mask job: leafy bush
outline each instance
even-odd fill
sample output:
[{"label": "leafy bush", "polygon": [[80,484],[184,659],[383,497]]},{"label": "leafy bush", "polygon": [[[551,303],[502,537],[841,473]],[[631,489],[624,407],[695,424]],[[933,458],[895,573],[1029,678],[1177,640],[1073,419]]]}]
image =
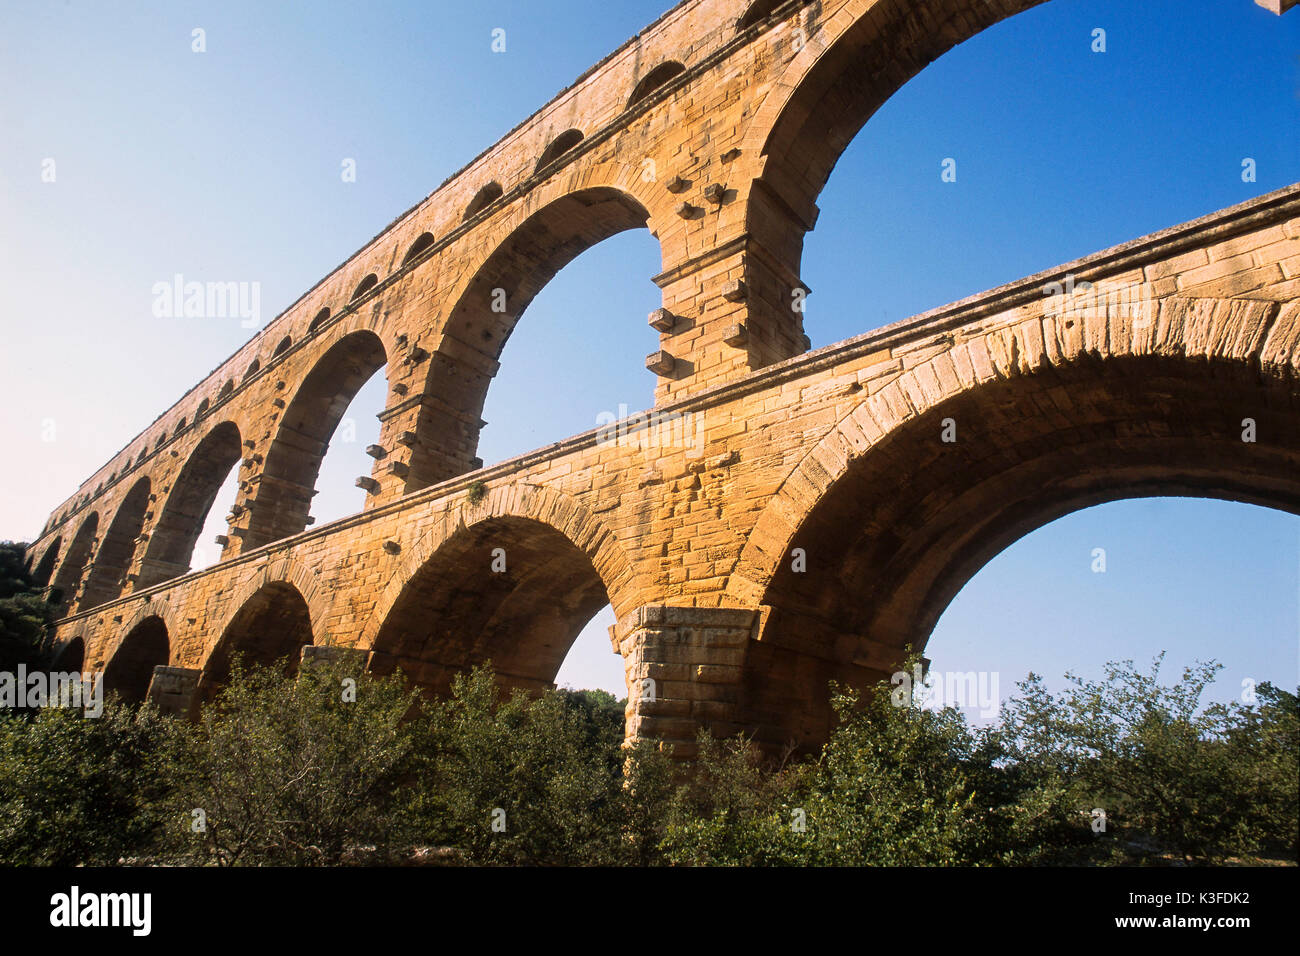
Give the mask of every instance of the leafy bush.
[{"label": "leafy bush", "polygon": [[99,718],[89,719],[76,709],[46,708],[27,715],[0,714],[0,863],[7,865],[108,865],[150,850],[159,831],[159,803],[165,793],[165,757],[176,725],[149,708],[135,708],[110,700]]},{"label": "leafy bush", "polygon": [[219,864],[328,865],[341,863],[362,848],[377,862],[409,849],[414,835],[411,807],[415,799],[412,783],[423,767],[422,721],[403,721],[416,699],[399,678],[377,678],[359,673],[355,663],[313,663],[295,679],[276,668],[249,670],[237,665],[229,685],[196,725],[182,725],[169,754],[172,789],[166,802],[169,851],[185,862]]},{"label": "leafy bush", "polygon": [[[58,708],[0,715],[0,863],[11,865],[158,863],[319,865],[407,861],[418,848],[435,848],[434,858],[476,864],[609,865],[970,865],[1214,861],[1260,853],[1296,855],[1300,810],[1300,703],[1296,695],[1262,684],[1255,704],[1199,706],[1216,666],[1199,664],[1169,688],[1157,683],[1159,659],[1147,675],[1126,662],[1110,665],[1103,682],[1080,681],[1055,696],[1031,673],[994,727],[972,730],[956,710],[923,710],[882,683],[862,694],[836,687],[832,702],[840,722],[819,755],[798,761],[773,760],[743,737],[719,742],[702,733],[694,760],[675,761],[651,740],[623,747],[623,702],[599,690],[501,694],[489,665],[459,676],[446,700],[425,700],[398,677],[374,678],[347,661],[309,665],[296,679],[275,668],[235,669],[234,679],[196,724],[162,718],[152,707],[109,702],[98,721]],[[1092,808],[1105,809],[1106,832],[1093,833]]]},{"label": "leafy bush", "polygon": [[1278,845],[1295,849],[1300,766],[1295,697],[1262,685],[1263,707],[1217,704],[1201,710],[1200,699],[1221,666],[1204,662],[1185,669],[1179,683],[1167,687],[1157,681],[1163,654],[1154,660],[1149,674],[1137,670],[1131,661],[1107,664],[1103,681],[1086,681],[1069,674],[1070,687],[1059,696],[1049,693],[1035,674],[1019,685],[1022,694],[1008,703],[1002,731],[1011,759],[1049,778],[1074,797],[1082,812],[1092,807],[1105,811],[1108,832],[1124,836],[1115,850],[1120,856],[1157,861],[1169,854],[1204,864]]},{"label": "leafy bush", "polygon": [[428,707],[434,748],[430,768],[437,785],[425,791],[425,819],[443,841],[460,849],[469,863],[608,864],[621,862],[626,835],[620,725],[613,724],[607,700],[552,690],[532,699],[521,690],[503,698],[489,666],[456,677],[450,697]]},{"label": "leafy bush", "polygon": [[41,588],[37,587],[24,566],[25,545],[0,541],[0,671],[15,671],[19,663],[26,664],[29,668],[45,668],[51,660],[48,626],[52,619],[52,608],[44,599]]}]

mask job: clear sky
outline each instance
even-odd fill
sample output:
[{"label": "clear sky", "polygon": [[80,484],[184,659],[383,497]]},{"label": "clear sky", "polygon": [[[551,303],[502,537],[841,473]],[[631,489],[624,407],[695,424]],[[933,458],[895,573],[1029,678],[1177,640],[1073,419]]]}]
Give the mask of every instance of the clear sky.
[{"label": "clear sky", "polygon": [[[7,0],[0,7],[0,280],[2,290],[0,538],[33,538],[53,507],[252,334],[235,319],[156,319],[152,286],[171,277],[259,282],[265,323],[392,220],[665,9],[663,0],[429,3],[104,3]],[[1278,18],[1247,0],[1054,0],[981,34],[929,67],[880,110],[847,151],[819,202],[823,213],[804,249],[808,333],[817,347],[1300,180],[1300,12]],[[926,651],[938,669],[999,671],[1003,695],[1030,668],[1055,678],[1069,668],[1094,676],[1105,659],[1170,653],[1168,667],[1211,656],[1228,665],[1215,693],[1232,697],[1243,678],[1300,681],[1300,518],[1240,504],[1174,499],[1114,503],[1073,514],[1026,537],[990,563],[949,606]],[[642,360],[657,344],[644,315],[657,304],[658,246],[645,231],[619,235],[583,255],[541,292],[508,344],[486,407],[481,455],[488,464],[595,426],[600,411],[649,406],[654,383]],[[378,378],[359,393],[324,465],[314,512],[320,523],[356,510],[384,391]],[[606,611],[583,633],[559,680],[622,692],[621,666],[605,636]],[[226,485],[201,542],[196,567],[212,560],[234,486]],[[1092,548],[1107,548],[1107,573],[1091,572]],[[958,182],[940,182],[940,162],[957,159]],[[491,52],[491,30],[506,29],[506,53]],[[206,31],[206,53],[191,51],[194,28]],[[1092,53],[1094,28],[1106,30],[1106,52]],[[1242,159],[1255,160],[1256,182],[1242,182]],[[343,160],[356,160],[356,183],[341,180]]]}]

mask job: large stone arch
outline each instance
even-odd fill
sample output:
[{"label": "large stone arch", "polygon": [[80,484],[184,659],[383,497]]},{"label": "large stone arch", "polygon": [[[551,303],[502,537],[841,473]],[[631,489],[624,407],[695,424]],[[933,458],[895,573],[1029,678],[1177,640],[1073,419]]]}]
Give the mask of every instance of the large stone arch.
[{"label": "large stone arch", "polygon": [[480,243],[487,254],[464,271],[464,279],[447,293],[448,311],[440,326],[422,388],[423,397],[410,462],[409,491],[475,468],[482,410],[503,349],[513,329],[537,294],[578,255],[619,233],[645,226],[659,239],[660,226],[651,211],[663,201],[625,165],[583,171],[577,183],[565,181],[548,184],[514,206]]},{"label": "large stone arch", "polygon": [[62,536],[57,536],[47,544],[39,560],[33,560],[30,566],[33,581],[37,586],[44,587],[50,584],[59,556],[62,540]]},{"label": "large stone arch", "polygon": [[81,672],[84,664],[86,648],[84,638],[78,635],[61,641],[54,655],[51,670],[55,672]]},{"label": "large stone arch", "polygon": [[297,586],[284,579],[263,580],[260,576],[244,586],[231,602],[234,610],[205,659],[199,680],[199,698],[210,701],[228,683],[237,657],[247,665],[262,666],[281,666],[289,673],[296,673],[302,647],[313,642],[313,616],[308,600]]},{"label": "large stone arch", "polygon": [[[445,691],[454,672],[491,659],[503,684],[536,689],[549,685],[576,635],[607,602],[621,615],[635,604],[633,573],[621,546],[599,520],[572,498],[539,486],[513,485],[494,488],[478,504],[463,503],[422,536],[381,595],[359,642],[371,652],[371,670],[385,674],[399,667],[427,689]],[[492,571],[495,548],[503,548],[504,572]]]},{"label": "large stone arch", "polygon": [[[843,152],[880,107],[920,72],[955,47],[1004,20],[1047,2],[1036,0],[849,0],[827,17],[818,3],[808,3],[794,11],[806,39],[789,54],[794,35],[790,30],[773,38],[789,61],[759,103],[742,137],[742,152],[761,158],[746,212],[746,229],[780,260],[790,275],[800,276],[804,235],[815,226],[819,212],[816,202]],[[1250,0],[1234,0],[1243,16],[1252,15]]]},{"label": "large stone arch", "polygon": [[[1119,498],[1164,495],[1217,497],[1300,512],[1300,306],[1250,300],[1166,299],[1146,324],[1115,316],[1066,324],[1055,316],[1036,318],[974,338],[923,362],[857,405],[802,459],[761,514],[738,561],[728,592],[740,603],[763,608],[763,627],[747,662],[747,692],[756,720],[774,729],[773,739],[818,740],[830,725],[822,691],[830,678],[864,684],[896,664],[908,644],[920,650],[950,599],[986,562],[1016,539],[1068,512]],[[811,676],[797,688],[779,678],[796,670]],[[1243,419],[1254,421],[1255,442],[1243,442]],[[791,553],[802,548],[806,566],[797,571]],[[956,430],[956,442],[942,440],[949,419]]]},{"label": "large stone arch", "polygon": [[287,584],[300,595],[308,608],[313,626],[313,640],[304,643],[329,643],[329,637],[323,629],[329,607],[329,597],[320,584],[320,569],[309,567],[296,560],[288,553],[278,553],[264,560],[250,576],[246,578],[224,603],[226,613],[212,630],[218,634],[224,634],[241,611],[258,592],[273,584]]},{"label": "large stone arch", "polygon": [[1040,4],[1046,0],[916,0],[907,4],[883,0],[849,0],[828,18],[822,17],[820,4],[809,4],[800,10],[799,17],[806,39],[756,109],[742,142],[744,152],[763,157],[760,178],[784,200],[804,231],[812,228],[816,218],[815,201],[842,152],[881,105],[924,68],[952,48],[1006,18]]},{"label": "large stone arch", "polygon": [[261,475],[257,479],[243,546],[244,551],[300,532],[307,527],[318,473],[332,438],[347,407],[364,384],[389,361],[386,347],[378,334],[368,329],[358,327],[339,336],[311,367],[290,398],[267,449]]},{"label": "large stone arch", "polygon": [[128,628],[105,665],[103,679],[105,693],[116,692],[128,703],[140,703],[145,700],[155,667],[168,665],[171,654],[171,646],[167,622],[158,614],[144,614]]},{"label": "large stone arch", "polygon": [[138,587],[144,588],[187,573],[194,548],[217,494],[230,471],[238,465],[242,451],[240,430],[234,422],[227,420],[212,426],[193,449],[162,503],[161,512],[151,531],[139,574]]},{"label": "large stone arch", "polygon": [[99,545],[88,577],[80,604],[81,608],[90,608],[117,598],[123,591],[127,575],[132,565],[150,501],[151,483],[147,477],[138,480],[122,499]]},{"label": "large stone arch", "polygon": [[71,540],[51,584],[58,594],[58,607],[65,611],[73,609],[77,598],[77,592],[81,584],[92,556],[98,530],[99,518],[98,512],[92,512],[83,519]]}]

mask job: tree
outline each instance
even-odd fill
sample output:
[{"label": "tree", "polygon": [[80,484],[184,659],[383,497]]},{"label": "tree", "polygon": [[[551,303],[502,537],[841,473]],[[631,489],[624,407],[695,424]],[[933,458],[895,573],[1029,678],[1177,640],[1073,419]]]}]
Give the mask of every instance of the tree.
[{"label": "tree", "polygon": [[611,702],[596,694],[548,690],[533,698],[521,690],[502,696],[489,663],[455,678],[450,697],[429,705],[434,752],[430,770],[436,785],[426,794],[425,817],[445,842],[460,849],[468,862],[512,864],[610,864],[622,861],[628,841],[620,726],[614,733]]},{"label": "tree", "polygon": [[7,865],[112,865],[148,849],[159,831],[158,803],[167,788],[164,760],[173,723],[147,707],[135,708],[110,700],[99,718],[91,719],[71,708],[45,708],[26,715],[0,714],[0,863]]},{"label": "tree", "polygon": [[48,668],[52,658],[48,626],[52,619],[52,609],[44,598],[42,589],[36,586],[25,566],[26,545],[0,541],[0,671],[13,672],[21,662],[31,669]]},{"label": "tree", "polygon": [[364,849],[377,862],[408,851],[414,839],[412,808],[426,745],[420,719],[406,720],[417,699],[399,677],[377,678],[362,673],[354,663],[343,661],[305,666],[296,679],[277,668],[249,670],[237,664],[230,683],[196,726],[184,725],[171,747],[170,771],[174,786],[166,807],[170,851],[185,861],[223,865],[333,865],[346,862]]},{"label": "tree", "polygon": [[1202,709],[1199,701],[1221,666],[1209,661],[1186,668],[1177,683],[1166,687],[1157,681],[1164,653],[1155,658],[1149,673],[1140,672],[1130,661],[1108,663],[1102,681],[1089,681],[1067,674],[1070,685],[1061,695],[1052,695],[1035,674],[1019,685],[1022,693],[1007,704],[1003,732],[1012,759],[1066,784],[1082,813],[1094,808],[1104,811],[1108,831],[1124,833],[1123,854],[1159,861],[1167,853],[1197,863],[1218,862],[1229,856],[1252,853],[1290,828],[1286,843],[1294,847],[1296,794],[1300,779],[1295,736],[1295,697],[1265,689],[1265,708],[1215,705]]}]

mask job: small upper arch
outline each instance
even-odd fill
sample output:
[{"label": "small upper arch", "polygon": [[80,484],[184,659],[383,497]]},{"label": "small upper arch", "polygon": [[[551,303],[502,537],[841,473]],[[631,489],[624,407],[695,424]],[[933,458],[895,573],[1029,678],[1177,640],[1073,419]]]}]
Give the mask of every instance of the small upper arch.
[{"label": "small upper arch", "polygon": [[312,320],[307,330],[309,335],[317,331],[330,317],[331,312],[329,307],[323,307]]},{"label": "small upper arch", "polygon": [[640,80],[634,88],[627,104],[629,108],[646,98],[657,89],[663,86],[685,71],[685,65],[678,61],[670,60],[662,63],[655,67]]},{"label": "small upper arch", "polygon": [[501,197],[504,193],[503,187],[496,181],[492,181],[481,188],[475,195],[465,210],[463,220],[467,221]]},{"label": "small upper arch", "polygon": [[292,345],[292,336],[286,335],[277,345],[273,351],[272,356],[273,359],[283,354],[289,350]]},{"label": "small upper arch", "polygon": [[743,31],[754,24],[766,19],[780,8],[787,5],[791,0],[754,0],[737,23],[737,31]]},{"label": "small upper arch", "polygon": [[550,142],[541,155],[534,170],[539,171],[552,163],[562,155],[577,146],[584,138],[583,132],[575,128],[571,128],[561,133]]},{"label": "small upper arch", "polygon": [[370,273],[363,278],[350,297],[350,302],[356,302],[378,285],[378,278],[376,274]]},{"label": "small upper arch", "polygon": [[404,266],[412,262],[421,254],[433,245],[435,240],[433,234],[429,232],[424,232],[417,237],[408,249],[400,264]]}]

